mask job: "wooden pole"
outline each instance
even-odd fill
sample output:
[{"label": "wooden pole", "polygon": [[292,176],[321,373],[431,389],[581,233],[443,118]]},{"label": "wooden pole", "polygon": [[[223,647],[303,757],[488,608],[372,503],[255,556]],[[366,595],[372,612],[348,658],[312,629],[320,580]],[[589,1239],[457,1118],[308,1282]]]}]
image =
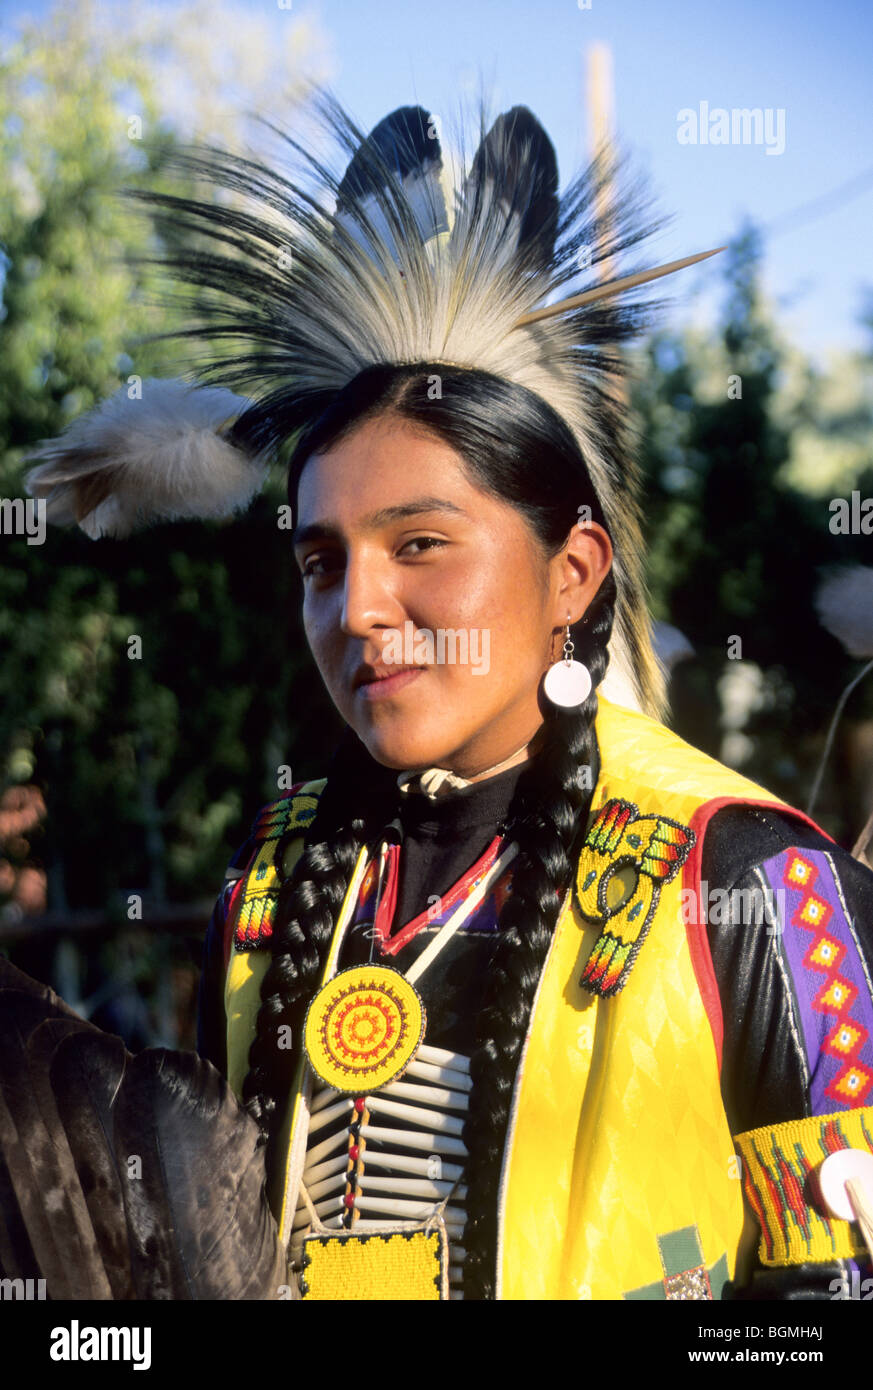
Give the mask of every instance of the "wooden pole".
[{"label": "wooden pole", "polygon": [[[614,155],[615,106],[612,49],[605,42],[593,42],[587,50],[587,96],[592,157],[602,157],[611,162]],[[595,207],[599,234],[598,238],[608,240],[613,234],[615,193],[611,176],[598,189]],[[598,263],[596,272],[601,284],[614,280],[617,274],[614,256],[610,256]],[[610,391],[620,406],[626,406],[628,394],[625,379],[619,378],[610,382]]]},{"label": "wooden pole", "polygon": [[[587,99],[591,154],[593,158],[603,153],[608,158],[614,154],[614,92],[612,51],[606,43],[596,42],[591,44],[587,52]],[[613,217],[613,203],[614,191],[610,181],[599,188],[596,203],[597,221],[608,236]],[[597,274],[602,283],[616,278],[612,257],[599,264]]]}]

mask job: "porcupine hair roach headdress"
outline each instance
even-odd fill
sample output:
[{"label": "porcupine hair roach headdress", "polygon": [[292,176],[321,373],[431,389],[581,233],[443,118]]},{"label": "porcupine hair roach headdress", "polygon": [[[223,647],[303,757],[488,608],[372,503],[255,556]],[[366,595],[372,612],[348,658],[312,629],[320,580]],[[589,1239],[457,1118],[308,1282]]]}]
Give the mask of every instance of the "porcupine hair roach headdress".
[{"label": "porcupine hair roach headdress", "polygon": [[[536,392],[571,427],[614,540],[617,602],[606,693],[658,715],[663,699],[662,676],[651,649],[633,462],[626,447],[626,422],[615,383],[623,368],[616,347],[640,331],[646,309],[621,299],[620,292],[700,257],[598,286],[555,305],[546,302],[579,278],[580,266],[595,267],[638,243],[654,229],[642,219],[638,197],[614,197],[607,215],[603,197],[616,172],[604,153],[559,198],[556,156],[544,129],[526,108],[516,107],[496,120],[451,188],[434,119],[421,107],[400,107],[365,137],[330,96],[319,97],[316,110],[345,153],[341,178],[289,136],[283,137],[304,168],[298,181],[253,160],[205,147],[177,154],[177,165],[231,193],[234,204],[143,193],[172,249],[160,261],[193,290],[194,323],[180,336],[210,340],[213,358],[198,367],[196,388],[176,380],[143,382],[142,399],[128,400],[126,388],[31,455],[42,462],[28,474],[28,490],[48,502],[48,520],[79,523],[90,536],[123,535],[151,520],[227,515],[247,504],[262,483],[264,459],[313,422],[358,372],[377,363],[440,363],[485,371]],[[214,360],[216,340],[228,351]]]}]

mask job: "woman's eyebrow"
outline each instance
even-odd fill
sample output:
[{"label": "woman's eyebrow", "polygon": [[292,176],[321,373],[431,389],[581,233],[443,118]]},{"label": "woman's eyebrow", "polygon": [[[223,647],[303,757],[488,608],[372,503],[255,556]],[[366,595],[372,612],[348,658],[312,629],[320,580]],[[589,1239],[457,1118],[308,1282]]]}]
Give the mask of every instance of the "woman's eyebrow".
[{"label": "woman's eyebrow", "polygon": [[[468,515],[461,507],[451,501],[432,496],[425,496],[382,508],[363,517],[360,522],[361,529],[377,529],[382,526],[427,512],[442,511],[461,516]],[[292,544],[296,546],[314,540],[342,541],[342,533],[336,525],[327,521],[317,521],[296,528],[292,534]]]}]

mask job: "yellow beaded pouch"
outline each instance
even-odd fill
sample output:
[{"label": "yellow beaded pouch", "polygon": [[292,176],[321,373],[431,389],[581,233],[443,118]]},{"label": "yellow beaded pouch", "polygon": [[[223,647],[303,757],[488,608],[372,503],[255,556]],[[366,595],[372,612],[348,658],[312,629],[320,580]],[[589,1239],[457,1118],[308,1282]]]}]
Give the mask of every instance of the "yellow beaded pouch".
[{"label": "yellow beaded pouch", "polygon": [[448,1246],[444,1223],[438,1220],[418,1229],[387,1228],[382,1231],[325,1231],[307,1236],[303,1243],[301,1297],[306,1300],[353,1301],[416,1301],[445,1300],[448,1296]]}]

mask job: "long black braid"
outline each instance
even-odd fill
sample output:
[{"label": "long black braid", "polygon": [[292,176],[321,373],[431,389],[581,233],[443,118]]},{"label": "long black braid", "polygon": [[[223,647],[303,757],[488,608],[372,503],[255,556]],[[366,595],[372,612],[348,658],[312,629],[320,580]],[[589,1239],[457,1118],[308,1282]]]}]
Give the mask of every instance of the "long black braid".
[{"label": "long black braid", "polygon": [[[493,1298],[497,1187],[515,1077],[535,993],[572,871],[574,843],[584,827],[590,791],[583,769],[596,763],[596,689],[605,672],[617,588],[611,571],[573,635],[578,655],[592,673],[592,693],[577,711],[557,710],[541,699],[543,721],[538,752],[520,776],[508,815],[508,835],[519,844],[511,892],[502,910],[471,1067],[474,1084],[464,1136],[468,1150],[465,1297]],[[391,413],[429,430],[453,446],[469,467],[472,480],[523,513],[547,557],[561,551],[582,503],[590,507],[592,520],[603,525],[603,515],[574,438],[559,417],[535,394],[482,372],[420,364],[371,368],[357,376],[298,442],[289,470],[289,496],[294,498],[302,467],[313,454],[326,451],[369,417]],[[373,848],[396,807],[396,773],[377,764],[349,730],[328,772],[327,784],[298,862],[281,887],[271,948],[272,960],[261,987],[262,1002],[242,1095],[266,1137],[275,1142],[298,1051],[279,1048],[279,1028],[287,1024],[298,1043],[307,1007],[318,986],[335,923],[362,846]],[[256,415],[237,426],[264,445],[287,437],[293,425],[274,404],[270,416]],[[442,380],[442,398],[433,401],[429,388],[436,372]],[[278,1158],[269,1145],[268,1167]]]},{"label": "long black braid", "polygon": [[[373,762],[355,735],[348,731],[331,763],[317,813],[305,837],[303,851],[291,874],[282,879],[271,946],[272,960],[263,980],[255,1040],[249,1051],[249,1070],[243,1086],[243,1100],[266,1136],[275,1135],[281,1118],[276,1109],[287,1095],[298,1053],[296,1042],[301,1040],[306,1009],[320,982],[324,958],[361,848],[374,840],[388,818],[397,777]],[[291,1049],[279,1048],[280,1028],[288,1025],[295,1044]],[[276,860],[281,865],[288,838],[277,847]],[[356,808],[356,814],[349,816],[349,806]]]}]

